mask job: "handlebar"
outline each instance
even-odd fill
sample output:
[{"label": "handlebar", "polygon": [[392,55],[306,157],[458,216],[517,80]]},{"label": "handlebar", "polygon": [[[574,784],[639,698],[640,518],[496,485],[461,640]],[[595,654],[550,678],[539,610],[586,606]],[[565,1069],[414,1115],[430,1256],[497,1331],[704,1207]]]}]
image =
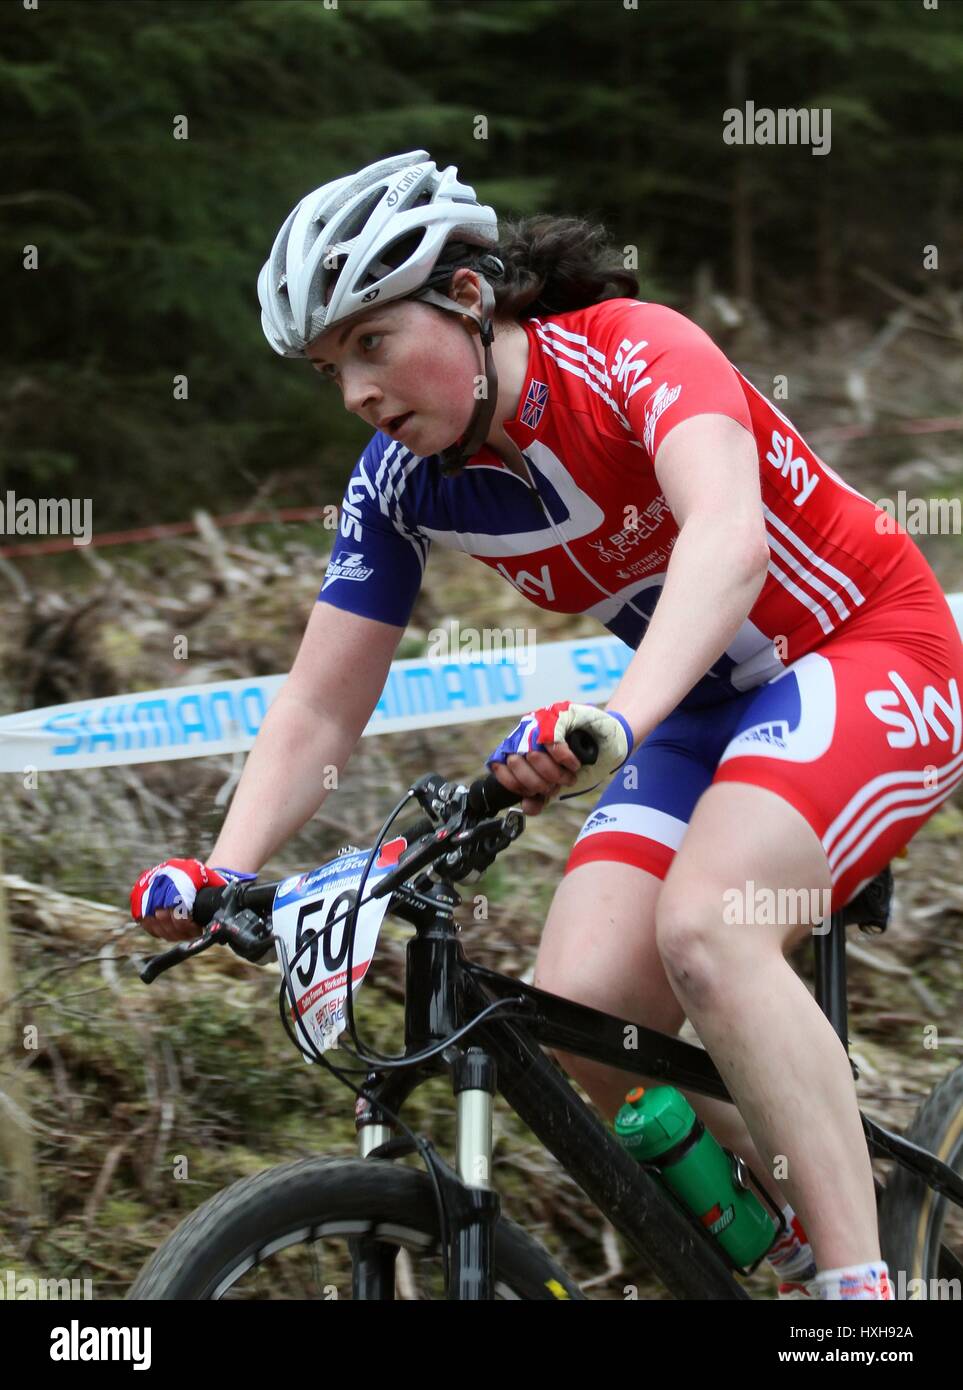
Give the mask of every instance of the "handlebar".
[{"label": "handlebar", "polygon": [[[242,883],[238,885],[237,903],[238,907],[252,910],[261,914],[268,912],[273,904],[277,883]],[[200,927],[206,927],[210,922],[221,905],[225,891],[224,887],[206,887],[198,890],[191,919]]]},{"label": "handlebar", "polygon": [[[518,804],[524,797],[506,789],[490,771],[486,776],[476,779],[468,789],[468,807],[472,814],[490,816]],[[584,767],[594,765],[598,757],[598,747],[593,736],[585,729],[576,729],[566,736],[566,743]]]},{"label": "handlebar", "polygon": [[[270,946],[271,936],[259,938],[257,931],[272,908],[279,883],[235,882],[222,887],[207,887],[198,889],[191,918],[204,933],[200,937],[178,943],[166,951],[150,958],[138,973],[146,984],[188,957],[199,954],[216,944],[229,944],[243,957],[254,960]],[[474,820],[489,819],[519,803],[524,797],[508,789],[490,772],[469,784],[463,805]],[[452,847],[454,840],[440,839],[413,855],[404,854],[398,866],[403,878],[438,858]],[[566,742],[583,766],[594,765],[598,757],[598,747],[592,735],[585,730],[575,730],[567,736]],[[404,830],[410,846],[439,832],[437,821],[426,816],[418,819]],[[371,897],[383,896],[399,887],[393,875],[388,875],[372,892]],[[209,931],[205,930],[230,899],[232,916],[216,921]]]}]

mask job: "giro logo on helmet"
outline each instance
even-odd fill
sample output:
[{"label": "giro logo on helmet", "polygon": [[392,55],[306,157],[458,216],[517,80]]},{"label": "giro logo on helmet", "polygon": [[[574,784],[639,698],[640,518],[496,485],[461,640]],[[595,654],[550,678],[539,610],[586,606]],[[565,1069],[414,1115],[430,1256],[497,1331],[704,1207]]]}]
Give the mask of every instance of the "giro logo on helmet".
[{"label": "giro logo on helmet", "polygon": [[386,201],[387,206],[392,207],[396,204],[401,195],[420,177],[423,171],[422,166],[418,166],[408,172],[395,189],[387,196]]},{"label": "giro logo on helmet", "polygon": [[380,287],[376,286],[363,295],[362,298],[365,303],[372,301],[380,294]]}]

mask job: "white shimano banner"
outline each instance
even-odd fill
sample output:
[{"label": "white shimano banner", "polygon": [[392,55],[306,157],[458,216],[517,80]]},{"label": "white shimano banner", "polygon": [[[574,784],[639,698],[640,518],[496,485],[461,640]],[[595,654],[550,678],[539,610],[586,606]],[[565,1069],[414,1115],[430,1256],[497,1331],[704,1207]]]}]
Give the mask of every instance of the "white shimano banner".
[{"label": "white shimano banner", "polygon": [[[189,758],[249,749],[285,677],[279,675],[194,686],[189,685],[65,704],[0,718],[0,772],[89,767]],[[511,655],[446,661],[422,658],[393,661],[383,692],[364,734],[390,733],[502,717],[517,718],[540,705],[565,698],[599,704],[610,697],[633,655],[632,649],[613,637],[545,644],[525,649],[525,661],[517,663]]]},{"label": "white shimano banner", "polygon": [[[90,767],[180,759],[247,750],[251,747],[267,710],[286,677],[276,676],[164,689],[61,705],[0,717],[0,772]],[[634,652],[615,637],[599,637],[545,644],[525,649],[526,661],[517,663],[510,655],[444,661],[422,658],[393,661],[382,695],[363,735],[396,732],[520,715],[561,698],[599,705],[610,698]],[[948,602],[963,635],[963,593],[948,595]]]}]

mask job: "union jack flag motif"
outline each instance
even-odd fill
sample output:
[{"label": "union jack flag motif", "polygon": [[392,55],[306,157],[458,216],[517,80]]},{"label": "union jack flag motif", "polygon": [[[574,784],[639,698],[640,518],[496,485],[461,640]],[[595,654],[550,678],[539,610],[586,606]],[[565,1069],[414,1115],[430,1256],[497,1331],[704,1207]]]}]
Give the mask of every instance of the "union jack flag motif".
[{"label": "union jack flag motif", "polygon": [[548,400],[549,390],[548,385],[533,379],[530,384],[525,401],[520,423],[534,429],[539,424]]}]

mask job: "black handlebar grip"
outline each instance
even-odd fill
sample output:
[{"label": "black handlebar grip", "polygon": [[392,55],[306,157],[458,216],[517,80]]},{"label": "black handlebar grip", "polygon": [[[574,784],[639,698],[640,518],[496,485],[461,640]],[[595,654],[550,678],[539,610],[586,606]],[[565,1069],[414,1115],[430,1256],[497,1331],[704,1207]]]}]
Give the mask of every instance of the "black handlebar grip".
[{"label": "black handlebar grip", "polygon": [[478,778],[469,785],[467,801],[469,809],[475,815],[487,817],[492,816],[519,803],[523,798],[514,792],[504,787],[493,773],[489,772],[486,776]]},{"label": "black handlebar grip", "polygon": [[191,916],[192,920],[200,927],[208,925],[221,904],[224,887],[203,887],[198,890]]},{"label": "black handlebar grip", "polygon": [[[524,798],[503,786],[493,772],[489,772],[486,776],[475,780],[468,789],[468,806],[474,814],[493,815],[519,803]],[[593,766],[598,757],[598,746],[593,735],[584,729],[577,729],[567,735],[565,741],[583,766]]]},{"label": "black handlebar grip", "polygon": [[576,729],[566,737],[566,742],[583,766],[590,766],[596,763],[598,756],[598,746],[593,735],[587,729]]},{"label": "black handlebar grip", "polygon": [[219,887],[206,887],[198,890],[191,919],[200,927],[206,927],[223,903],[230,888],[236,887],[235,907],[238,911],[248,908],[264,916],[271,911],[279,882],[242,881],[235,885],[230,883]]}]

